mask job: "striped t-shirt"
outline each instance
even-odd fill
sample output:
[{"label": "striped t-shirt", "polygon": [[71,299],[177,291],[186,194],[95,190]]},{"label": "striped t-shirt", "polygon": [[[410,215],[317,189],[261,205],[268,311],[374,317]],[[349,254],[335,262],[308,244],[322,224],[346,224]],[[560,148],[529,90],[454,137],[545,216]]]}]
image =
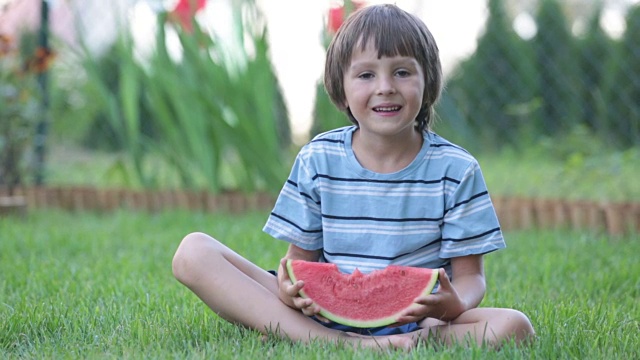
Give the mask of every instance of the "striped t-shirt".
[{"label": "striped t-shirt", "polygon": [[356,268],[365,273],[391,264],[432,268],[444,267],[450,276],[450,258],[474,254],[483,254],[505,247],[503,236],[478,163],[468,152],[431,132],[425,132],[422,149],[412,163],[398,172],[385,174],[373,172],[361,166],[352,151],[352,136],[357,127],[349,126],[319,135],[303,147],[297,156],[290,175],[281,192],[263,230],[274,237],[291,243],[306,250],[322,250],[320,261],[336,263],[342,272],[351,273]]}]

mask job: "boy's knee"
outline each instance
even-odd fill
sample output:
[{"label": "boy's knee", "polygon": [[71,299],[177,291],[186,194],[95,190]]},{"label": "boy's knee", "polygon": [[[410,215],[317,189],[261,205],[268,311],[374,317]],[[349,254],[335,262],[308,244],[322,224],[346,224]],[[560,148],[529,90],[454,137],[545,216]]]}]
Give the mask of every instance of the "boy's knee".
[{"label": "boy's knee", "polygon": [[183,283],[187,283],[194,270],[197,270],[197,264],[200,262],[199,257],[204,255],[206,247],[211,245],[213,239],[204,233],[194,232],[184,237],[174,255],[172,262],[172,271],[177,280]]},{"label": "boy's knee", "polygon": [[527,341],[531,339],[535,336],[535,332],[530,320],[525,314],[517,310],[509,310],[509,315],[508,313],[510,331],[511,335],[515,341],[519,343],[525,341]]}]

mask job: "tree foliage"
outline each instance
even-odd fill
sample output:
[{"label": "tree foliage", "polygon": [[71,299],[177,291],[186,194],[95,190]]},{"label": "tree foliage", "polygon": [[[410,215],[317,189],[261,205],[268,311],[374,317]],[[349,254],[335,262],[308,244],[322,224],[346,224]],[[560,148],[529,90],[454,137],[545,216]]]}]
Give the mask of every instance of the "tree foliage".
[{"label": "tree foliage", "polygon": [[476,51],[456,68],[448,79],[445,92],[437,110],[441,120],[435,129],[441,134],[472,149],[495,150],[505,146],[526,148],[529,144],[543,140],[559,143],[570,136],[580,133],[590,137],[599,136],[600,140],[622,149],[640,144],[640,32],[640,6],[630,7],[626,17],[627,28],[621,39],[616,41],[601,28],[602,7],[596,7],[584,34],[578,35],[572,31],[572,25],[558,0],[540,0],[535,16],[537,31],[533,39],[525,40],[513,31],[513,20],[504,10],[504,1],[489,0],[489,16],[484,31],[478,41]]},{"label": "tree foliage", "polygon": [[[451,105],[466,119],[477,139],[481,139],[481,146],[485,149],[518,142],[519,129],[525,129],[536,115],[537,104],[536,91],[537,86],[532,51],[525,41],[516,34],[511,25],[511,21],[503,9],[499,0],[489,0],[489,18],[484,32],[478,41],[477,50],[468,60],[464,61],[452,75],[439,110],[442,118],[452,112]],[[454,133],[460,129],[449,129],[444,131]]]},{"label": "tree foliage", "polygon": [[607,75],[604,79],[604,99],[600,107],[605,135],[609,141],[616,143],[624,147],[640,144],[640,5],[635,5],[627,14],[626,20],[627,28],[622,38],[610,51],[611,55],[608,60]]}]

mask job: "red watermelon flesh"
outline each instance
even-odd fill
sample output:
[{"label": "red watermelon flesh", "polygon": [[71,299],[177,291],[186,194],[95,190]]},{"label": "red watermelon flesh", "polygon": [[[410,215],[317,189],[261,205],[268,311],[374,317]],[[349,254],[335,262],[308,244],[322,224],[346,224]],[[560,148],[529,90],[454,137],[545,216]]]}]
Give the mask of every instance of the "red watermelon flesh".
[{"label": "red watermelon flesh", "polygon": [[392,265],[382,270],[377,270],[367,274],[363,274],[356,269],[351,275],[340,272],[335,264],[312,262],[300,260],[287,260],[287,269],[289,276],[293,282],[300,280],[304,281],[304,286],[300,293],[302,297],[310,298],[321,308],[320,315],[335,322],[353,327],[364,328],[386,326],[395,323],[400,314],[412,306],[419,306],[413,302],[417,297],[431,293],[436,283],[438,276],[438,270],[422,268],[399,266]]}]

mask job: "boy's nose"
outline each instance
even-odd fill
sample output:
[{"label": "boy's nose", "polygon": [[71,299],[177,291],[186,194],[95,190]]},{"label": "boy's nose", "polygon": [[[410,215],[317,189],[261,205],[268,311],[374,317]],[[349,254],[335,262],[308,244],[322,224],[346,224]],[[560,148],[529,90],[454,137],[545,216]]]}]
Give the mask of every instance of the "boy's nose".
[{"label": "boy's nose", "polygon": [[377,93],[382,95],[391,94],[395,93],[396,91],[395,86],[392,79],[388,77],[386,77],[380,76],[382,77],[379,77]]}]

